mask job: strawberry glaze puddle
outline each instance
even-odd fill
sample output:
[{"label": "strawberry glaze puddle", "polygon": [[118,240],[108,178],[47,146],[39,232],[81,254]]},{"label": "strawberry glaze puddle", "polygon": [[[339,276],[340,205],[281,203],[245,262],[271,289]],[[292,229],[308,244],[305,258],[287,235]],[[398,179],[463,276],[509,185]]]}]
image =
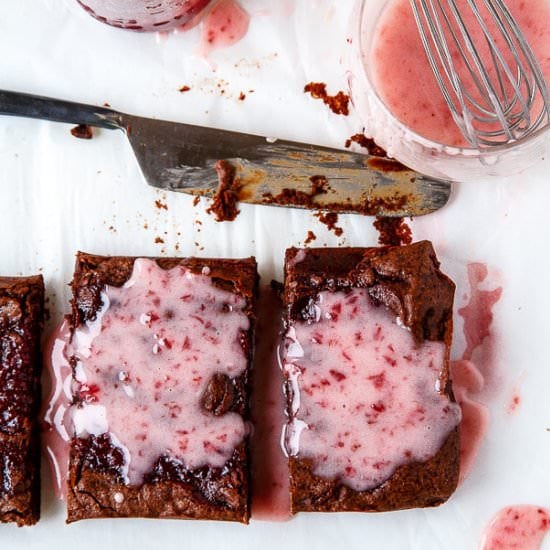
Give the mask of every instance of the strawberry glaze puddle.
[{"label": "strawberry glaze puddle", "polygon": [[283,376],[278,361],[278,347],[283,326],[274,321],[282,319],[282,300],[275,289],[268,287],[262,287],[259,294],[257,331],[254,370],[254,383],[252,393],[252,412],[254,424],[254,431],[251,438],[252,468],[251,515],[253,519],[269,521],[283,521],[291,519],[288,468],[287,460],[282,451],[280,443],[281,429],[286,420],[284,413]]},{"label": "strawberry glaze puddle", "polygon": [[[76,363],[72,390],[75,404],[71,408],[73,428],[61,423],[70,435],[81,437],[108,433],[113,444],[122,449],[125,457],[125,473],[128,483],[138,484],[160,456],[169,455],[191,469],[203,466],[221,467],[231,456],[235,447],[242,441],[247,431],[242,417],[230,412],[216,418],[201,406],[201,398],[213,375],[222,373],[233,379],[246,369],[246,358],[240,344],[240,335],[249,328],[249,320],[243,312],[245,299],[214,286],[206,270],[202,275],[195,275],[181,265],[166,271],[150,259],[137,259],[131,277],[121,288],[106,286],[102,294],[103,305],[95,320],[77,328],[64,353],[52,353],[53,373],[60,372],[66,357],[72,357]],[[54,400],[49,410],[59,410],[59,402]]]},{"label": "strawberry glaze puddle", "polygon": [[250,16],[239,4],[236,0],[219,0],[214,6],[204,17],[201,35],[201,41],[198,52],[201,55],[206,57],[212,50],[231,46],[243,38],[247,33],[250,20]]},{"label": "strawberry glaze puddle", "polygon": [[444,364],[446,350],[444,343],[427,341],[417,346],[410,332],[382,306],[375,306],[364,289],[355,289],[348,293],[322,291],[315,304],[316,322],[295,322],[287,329],[283,353],[283,368],[291,387],[292,418],[286,427],[285,448],[289,455],[312,459],[315,475],[339,480],[359,492],[377,487],[391,476],[397,467],[410,462],[427,460],[436,454],[449,433],[460,422],[460,408],[440,391],[440,377]]},{"label": "strawberry glaze puddle", "polygon": [[[489,411],[484,403],[477,401],[482,395],[494,393],[497,376],[494,372],[494,335],[492,330],[493,316],[493,308],[502,296],[502,286],[489,290],[481,290],[480,285],[488,280],[488,267],[480,263],[472,263],[467,266],[468,278],[470,287],[468,303],[457,312],[464,319],[463,330],[466,342],[466,347],[460,360],[451,363],[451,378],[453,382],[453,391],[462,411],[460,448],[461,458],[460,483],[470,474],[488,429],[489,423]],[[475,364],[471,359],[475,357]]]},{"label": "strawberry glaze puddle", "polygon": [[459,483],[463,482],[470,474],[488,429],[489,423],[489,413],[487,407],[471,398],[470,393],[475,395],[483,391],[484,381],[483,377],[477,368],[472,362],[465,360],[451,362],[451,376],[453,383],[453,390],[455,398],[461,409],[462,417],[460,428],[460,474]]},{"label": "strawberry glaze puddle", "polygon": [[493,519],[486,530],[480,548],[482,550],[538,550],[546,534],[550,529],[550,509],[523,505],[525,506],[512,506],[502,509]]}]

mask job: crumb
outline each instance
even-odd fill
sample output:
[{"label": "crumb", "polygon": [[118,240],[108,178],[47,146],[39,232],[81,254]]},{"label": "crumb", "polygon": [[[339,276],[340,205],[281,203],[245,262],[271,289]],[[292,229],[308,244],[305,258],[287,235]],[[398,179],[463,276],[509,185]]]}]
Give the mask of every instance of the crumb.
[{"label": "crumb", "polygon": [[72,135],[77,138],[82,139],[92,139],[93,135],[92,126],[85,124],[79,124],[70,130]]},{"label": "crumb", "polygon": [[155,204],[156,208],[160,210],[161,209],[168,210],[168,205],[159,200],[155,200]]},{"label": "crumb", "polygon": [[403,218],[397,217],[381,217],[376,217],[376,218],[372,225],[379,231],[379,237],[378,241],[380,245],[393,246],[412,244],[412,232],[410,228]]},{"label": "crumb", "polygon": [[182,93],[183,93],[187,92],[191,90],[190,86],[186,85],[184,85],[180,87],[178,91]]},{"label": "crumb", "polygon": [[326,225],[329,230],[334,232],[335,235],[339,237],[343,234],[343,229],[337,226],[338,220],[338,214],[335,212],[317,212],[313,215],[318,218],[320,222]]},{"label": "crumb", "polygon": [[238,98],[240,101],[244,101],[246,98],[246,94],[243,94],[245,93],[241,91]]},{"label": "crumb", "polygon": [[326,84],[318,82],[311,82],[304,87],[304,93],[309,93],[315,99],[320,99],[331,109],[334,114],[349,116],[349,103],[350,99],[349,96],[342,91],[339,91],[336,95],[332,96],[328,95],[326,89]]},{"label": "crumb", "polygon": [[147,230],[149,226],[147,225],[149,224],[145,223],[143,224],[143,228]]},{"label": "crumb", "polygon": [[104,102],[103,105],[105,107],[110,108],[111,106],[108,102]]},{"label": "crumb", "polygon": [[346,140],[345,145],[346,149],[350,147],[352,143],[355,143],[362,147],[366,149],[369,154],[374,156],[387,157],[387,152],[382,148],[376,144],[372,138],[368,138],[362,133],[358,133],[351,136]]},{"label": "crumb", "polygon": [[161,237],[157,236],[154,241],[155,244],[164,244],[164,240]]},{"label": "crumb", "polygon": [[198,195],[194,197],[193,202],[193,206],[197,206],[200,202],[200,195],[199,197]]},{"label": "crumb", "polygon": [[304,244],[309,244],[312,242],[317,238],[314,232],[310,230],[308,230],[306,238],[304,241]]}]

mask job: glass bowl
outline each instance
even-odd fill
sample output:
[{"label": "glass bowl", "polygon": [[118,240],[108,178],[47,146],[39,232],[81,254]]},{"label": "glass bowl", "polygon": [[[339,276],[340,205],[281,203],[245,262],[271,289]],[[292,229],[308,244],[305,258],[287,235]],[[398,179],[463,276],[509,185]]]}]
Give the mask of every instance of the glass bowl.
[{"label": "glass bowl", "polygon": [[396,118],[380,97],[374,85],[367,61],[372,47],[376,26],[385,8],[393,0],[357,0],[351,20],[351,32],[347,55],[348,79],[352,101],[369,137],[371,137],[392,156],[411,168],[433,177],[465,182],[489,179],[496,179],[517,174],[541,161],[550,151],[550,123],[528,137],[510,144],[481,149],[453,147],[426,138],[413,131]]},{"label": "glass bowl", "polygon": [[207,6],[211,0],[76,0],[91,16],[102,22],[117,27],[137,31],[161,31],[185,25],[191,22],[195,16]]}]

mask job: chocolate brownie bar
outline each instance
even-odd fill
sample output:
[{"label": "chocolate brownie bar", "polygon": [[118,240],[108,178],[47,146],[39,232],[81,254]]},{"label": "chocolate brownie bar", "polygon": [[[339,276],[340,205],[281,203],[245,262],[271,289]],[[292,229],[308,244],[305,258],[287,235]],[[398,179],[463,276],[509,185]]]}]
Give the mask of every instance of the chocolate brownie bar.
[{"label": "chocolate brownie bar", "polygon": [[26,277],[0,277],[0,522],[15,522],[20,526],[33,525],[40,519],[40,454],[37,416],[40,399],[40,375],[41,371],[40,340],[43,318],[44,287],[42,276]]},{"label": "chocolate brownie bar", "polygon": [[289,249],[286,254],[284,295],[286,330],[283,353],[288,420],[285,430],[285,444],[289,460],[292,511],[383,511],[439,505],[449,498],[457,486],[459,469],[459,407],[454,401],[448,372],[449,350],[451,342],[454,284],[441,272],[431,243],[425,241],[398,247],[331,249]]},{"label": "chocolate brownie bar", "polygon": [[104,257],[78,253],[73,281],[71,361],[74,369],[74,384],[72,414],[74,434],[71,444],[68,475],[67,522],[100,517],[136,517],[209,519],[249,522],[247,425],[248,413],[248,382],[251,367],[255,300],[258,275],[254,258],[239,260],[204,259]]}]

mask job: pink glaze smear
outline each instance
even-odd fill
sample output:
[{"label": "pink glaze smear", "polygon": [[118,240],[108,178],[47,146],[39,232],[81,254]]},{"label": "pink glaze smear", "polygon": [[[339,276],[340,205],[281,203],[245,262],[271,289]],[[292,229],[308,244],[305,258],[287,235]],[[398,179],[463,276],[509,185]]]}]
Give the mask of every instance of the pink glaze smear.
[{"label": "pink glaze smear", "polygon": [[485,531],[480,550],[535,550],[539,549],[546,534],[550,529],[550,509],[527,505],[522,506],[512,506],[502,509],[493,519]]},{"label": "pink glaze smear", "polygon": [[[419,36],[409,0],[391,0],[385,10],[376,29],[370,56],[364,61],[372,76],[373,83],[379,95],[389,109],[399,120],[418,134],[437,142],[454,146],[467,146],[466,142],[452,117],[430,67]],[[507,5],[528,39],[539,61],[546,80],[550,81],[550,3],[546,0],[506,0]],[[473,23],[474,17],[471,9],[466,6],[466,0],[458,0],[457,4],[469,29],[474,29],[473,39],[480,49],[482,59],[489,65],[490,55],[479,26]],[[466,68],[458,64],[458,71],[461,78],[468,83]],[[459,56],[453,44],[450,51],[454,53],[455,63]],[[491,22],[488,27],[496,35],[496,25]],[[501,43],[502,52],[508,50]]]},{"label": "pink glaze smear", "polygon": [[284,521],[291,519],[288,468],[288,462],[280,446],[281,428],[286,420],[284,413],[285,403],[283,392],[283,375],[278,363],[278,346],[282,329],[282,300],[272,288],[262,287],[259,294],[258,307],[258,321],[256,327],[256,344],[254,366],[254,377],[252,393],[252,417],[254,424],[254,430],[251,439],[252,461],[251,515],[254,520],[275,521]]},{"label": "pink glaze smear", "polygon": [[461,409],[462,417],[460,425],[460,482],[467,478],[471,472],[477,456],[487,432],[489,424],[489,413],[487,407],[473,398],[482,391],[484,386],[484,379],[480,372],[472,362],[465,360],[451,362],[451,375],[455,398]]},{"label": "pink glaze smear", "polygon": [[364,289],[355,289],[348,293],[323,291],[317,296],[315,322],[296,322],[287,330],[283,355],[283,369],[292,387],[292,414],[285,433],[285,447],[289,455],[313,460],[315,475],[339,480],[355,490],[366,490],[376,487],[388,479],[399,466],[416,461],[426,461],[437,453],[449,433],[460,422],[460,408],[440,391],[440,375],[444,365],[446,349],[442,342],[426,342],[417,346],[410,332],[383,306],[375,306]]},{"label": "pink glaze smear", "polygon": [[44,350],[44,357],[45,369],[49,376],[50,388],[50,394],[45,404],[46,408],[42,415],[44,420],[42,427],[42,445],[51,467],[55,493],[59,499],[64,500],[67,492],[66,482],[69,453],[69,443],[71,439],[69,413],[72,400],[71,388],[72,376],[72,370],[66,355],[66,347],[70,337],[70,329],[69,322],[65,319],[61,325],[48,337]]},{"label": "pink glaze smear", "polygon": [[461,459],[460,478],[461,483],[470,474],[489,427],[489,412],[485,403],[487,396],[495,394],[498,377],[495,362],[495,337],[492,325],[494,318],[493,309],[502,296],[503,290],[500,286],[487,290],[479,288],[490,282],[488,266],[481,263],[469,263],[467,268],[469,292],[466,296],[468,302],[457,312],[463,319],[463,331],[466,343],[461,360],[451,362],[451,377],[453,384],[453,391],[462,411],[460,446]]},{"label": "pink glaze smear", "polygon": [[[247,433],[242,417],[232,412],[215,417],[201,407],[201,397],[214,374],[221,373],[231,378],[238,376],[245,370],[247,361],[240,344],[241,332],[249,329],[249,320],[243,312],[245,299],[213,286],[206,267],[202,275],[195,275],[181,265],[166,271],[151,260],[137,259],[131,277],[121,288],[106,286],[102,294],[103,305],[95,320],[77,328],[64,353],[52,354],[53,372],[63,369],[64,356],[73,356],[76,362],[72,393],[81,404],[71,406],[72,428],[61,422],[68,434],[83,437],[108,433],[112,442],[124,451],[127,483],[138,484],[160,456],[167,454],[191,469],[207,465],[221,468]],[[59,402],[49,408],[59,411]]]},{"label": "pink glaze smear", "polygon": [[250,20],[250,16],[240,5],[236,0],[219,0],[214,6],[206,15],[203,20],[203,24],[201,36],[201,44],[199,48],[200,54],[205,56],[215,49],[231,46],[243,38],[247,33]]}]

